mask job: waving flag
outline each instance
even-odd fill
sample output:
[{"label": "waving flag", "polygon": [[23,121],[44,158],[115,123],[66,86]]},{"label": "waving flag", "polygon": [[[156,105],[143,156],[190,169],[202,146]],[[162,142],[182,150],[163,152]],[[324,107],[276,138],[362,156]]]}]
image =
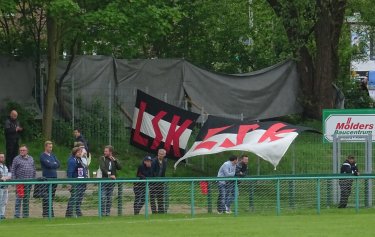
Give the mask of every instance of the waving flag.
[{"label": "waving flag", "polygon": [[234,121],[216,117],[210,116],[200,131],[193,145],[187,153],[175,163],[175,169],[178,163],[187,158],[200,155],[214,154],[224,151],[235,150],[248,151],[253,153],[272,164],[276,167],[292,142],[297,137],[299,133],[305,130],[313,130],[309,128],[295,126],[282,122],[275,121],[265,122],[244,122],[240,121],[233,123]]},{"label": "waving flag", "polygon": [[134,112],[130,144],[154,154],[158,149],[163,148],[166,150],[168,158],[181,158],[185,153],[187,143],[199,114],[193,113],[168,104],[138,90],[135,108]]}]

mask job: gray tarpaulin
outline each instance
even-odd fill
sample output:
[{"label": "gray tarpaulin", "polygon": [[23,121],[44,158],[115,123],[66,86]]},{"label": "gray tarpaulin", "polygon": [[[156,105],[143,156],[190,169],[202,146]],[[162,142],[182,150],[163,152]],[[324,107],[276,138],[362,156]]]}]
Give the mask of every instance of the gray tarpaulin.
[{"label": "gray tarpaulin", "polygon": [[[70,70],[62,83],[61,92],[62,97],[56,109],[64,116],[79,116],[78,106],[72,106],[79,100],[86,107],[92,104],[97,99],[109,106],[113,103],[117,103],[128,118],[132,118],[136,94],[136,90],[139,89],[172,105],[185,108],[189,106],[192,110],[223,117],[239,119],[239,118],[262,119],[277,117],[300,112],[301,108],[297,100],[299,86],[295,63],[290,60],[259,71],[238,75],[219,74],[202,69],[182,59],[156,59],[134,60],[121,60],[103,56],[80,56],[75,58]],[[32,91],[34,87],[35,75],[31,62],[20,62],[0,57],[0,76],[6,80],[0,80],[1,91],[0,96],[2,104],[6,98],[23,103],[32,101]],[[68,62],[59,62],[57,79],[64,73],[64,72]],[[185,102],[187,97],[191,103]]]},{"label": "gray tarpaulin", "polygon": [[36,104],[33,95],[32,97],[35,81],[35,71],[31,60],[17,60],[13,58],[0,56],[0,109],[4,109],[7,101],[14,101],[18,103],[36,108]]},{"label": "gray tarpaulin", "polygon": [[295,63],[291,61],[287,61],[262,70],[240,75],[229,75],[214,73],[201,69],[189,63],[185,63],[184,72],[184,88],[191,99],[196,103],[200,105],[210,114],[231,118],[239,118],[238,115],[241,114],[246,118],[253,119],[263,119],[277,117],[300,112],[301,108],[297,101],[297,97],[299,84]]}]

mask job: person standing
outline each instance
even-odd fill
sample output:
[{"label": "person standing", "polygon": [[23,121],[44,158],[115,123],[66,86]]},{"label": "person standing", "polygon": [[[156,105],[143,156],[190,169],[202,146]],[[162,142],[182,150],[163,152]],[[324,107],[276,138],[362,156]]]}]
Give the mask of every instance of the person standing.
[{"label": "person standing", "polygon": [[[14,158],[11,170],[12,179],[35,179],[36,175],[36,171],[34,161],[32,157],[28,155],[28,149],[26,145],[21,145],[19,149],[19,155]],[[21,218],[21,203],[22,205],[22,218],[29,218],[29,205],[30,193],[32,185],[26,184],[17,184],[16,187],[15,215],[15,218]]]},{"label": "person standing", "polygon": [[[340,202],[338,208],[346,208],[347,206],[348,200],[351,193],[353,179],[341,179],[339,180],[340,192]],[[340,173],[342,174],[358,176],[359,174],[357,166],[355,161],[355,157],[353,155],[349,155],[342,165],[341,168]]]},{"label": "person standing", "polygon": [[18,118],[18,114],[16,110],[12,110],[10,113],[9,117],[6,119],[4,127],[5,140],[6,144],[6,167],[11,168],[13,161],[13,159],[17,156],[19,148],[19,141],[20,133],[23,129],[20,125],[20,124],[17,118]]},{"label": "person standing", "polygon": [[[233,186],[232,181],[227,181],[223,180],[218,182],[218,190],[219,192],[217,204],[217,210],[219,214],[224,213],[230,213],[230,209],[225,205],[230,202],[230,198],[231,200],[230,194],[232,187]],[[229,160],[223,163],[218,172],[217,178],[218,177],[234,177],[235,175],[237,161],[237,157],[233,155],[231,156],[230,156]]]},{"label": "person standing", "polygon": [[[150,185],[150,199],[151,209],[153,214],[161,213],[165,213],[166,212],[165,203],[165,187],[163,182],[151,182]],[[152,173],[153,177],[165,177],[167,162],[165,158],[166,154],[166,150],[164,149],[159,149],[158,152],[157,157],[155,157],[152,161]]]},{"label": "person standing", "polygon": [[[40,160],[42,171],[42,176],[45,178],[52,179],[56,179],[57,177],[57,170],[60,166],[60,162],[57,158],[52,152],[53,148],[53,143],[50,141],[46,141],[44,144],[44,151],[40,156]],[[43,208],[42,216],[44,217],[48,217],[49,215],[49,200],[48,189],[49,191],[48,185],[45,185],[43,190],[42,201],[42,210]],[[52,197],[51,202],[52,202],[56,192],[57,184],[52,184]],[[54,217],[53,202],[51,205],[51,216]]]},{"label": "person standing", "polygon": [[245,155],[241,155],[241,160],[237,163],[236,168],[235,176],[238,177],[242,177],[240,178],[247,176],[248,168],[248,156],[244,154]]},{"label": "person standing", "polygon": [[[65,216],[68,217],[72,217],[75,210],[75,212],[77,217],[82,216],[81,207],[82,202],[83,198],[86,188],[86,184],[74,184],[68,186],[69,192],[70,190],[71,195],[69,199]],[[82,163],[81,157],[82,149],[78,147],[74,147],[72,151],[71,155],[68,161],[67,174],[67,178],[87,178],[87,170],[86,166]]]},{"label": "person standing", "polygon": [[[109,145],[107,145],[104,149],[104,156],[100,157],[99,163],[102,174],[102,178],[109,178],[113,180],[115,180],[117,176],[117,170],[121,170],[121,166],[119,161],[113,155],[113,147]],[[109,183],[102,183],[101,188],[101,201],[102,199],[101,211],[102,215],[107,216],[109,216],[112,204],[112,196],[115,183],[111,182]]]},{"label": "person standing", "polygon": [[7,185],[2,185],[1,182],[4,182],[10,179],[7,166],[5,164],[5,157],[4,152],[0,152],[0,219],[6,219],[5,216],[5,212],[6,206],[8,199],[8,189]]},{"label": "person standing", "polygon": [[[145,202],[146,188],[146,183],[142,182],[135,182],[133,188],[135,196],[134,205],[134,215],[138,215],[143,206]],[[145,156],[143,160],[141,165],[138,167],[136,176],[140,179],[143,180],[153,176],[152,171],[151,164],[152,166],[152,158],[149,156]]]},{"label": "person standing", "polygon": [[84,137],[81,132],[81,129],[79,128],[75,128],[73,132],[75,138],[75,142],[82,142],[82,144],[83,144],[88,156],[89,156],[89,146],[88,142]]}]

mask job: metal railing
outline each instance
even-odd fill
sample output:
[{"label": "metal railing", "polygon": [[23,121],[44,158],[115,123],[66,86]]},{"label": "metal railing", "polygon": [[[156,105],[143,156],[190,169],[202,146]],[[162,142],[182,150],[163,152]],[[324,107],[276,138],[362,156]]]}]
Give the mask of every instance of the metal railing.
[{"label": "metal railing", "polygon": [[[50,219],[54,217],[67,217],[96,216],[100,218],[111,215],[122,216],[128,215],[141,214],[148,218],[152,214],[160,213],[167,214],[184,214],[192,216],[206,213],[219,214],[224,213],[238,215],[267,213],[279,215],[286,213],[314,212],[318,214],[330,209],[338,207],[340,198],[340,189],[343,185],[340,180],[349,180],[350,188],[347,207],[358,213],[363,208],[371,208],[373,197],[368,185],[375,176],[371,175],[355,176],[331,175],[308,176],[287,176],[267,177],[263,176],[240,178],[173,178],[140,180],[130,179],[119,179],[115,180],[103,179],[60,179],[43,181],[39,180],[12,180],[0,183],[1,190],[8,190],[9,196],[5,214],[6,218],[44,217]],[[227,210],[220,211],[221,195],[219,185],[220,181],[224,181],[226,191],[231,190],[232,194],[226,196],[232,201],[224,201]],[[24,190],[19,191],[22,186]]]}]

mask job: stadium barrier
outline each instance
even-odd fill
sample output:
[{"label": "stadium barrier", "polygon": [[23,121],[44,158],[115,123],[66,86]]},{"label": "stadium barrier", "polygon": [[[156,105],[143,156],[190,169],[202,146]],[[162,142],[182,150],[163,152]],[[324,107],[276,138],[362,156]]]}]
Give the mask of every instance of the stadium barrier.
[{"label": "stadium barrier", "polygon": [[289,213],[314,212],[318,214],[330,209],[338,207],[340,198],[340,185],[344,186],[341,180],[349,181],[351,189],[347,208],[357,212],[362,208],[371,208],[373,200],[372,187],[375,176],[371,175],[354,176],[332,175],[318,175],[296,176],[276,176],[269,177],[263,176],[239,178],[173,178],[138,180],[132,179],[99,179],[11,180],[0,184],[1,190],[8,190],[8,201],[5,214],[5,218],[40,218],[94,216],[101,218],[105,216],[125,216],[140,214],[147,218],[153,214],[184,214],[193,217],[200,214],[219,214],[218,209],[219,181],[225,181],[225,190],[230,190],[232,201],[228,210],[224,210],[223,213],[233,215],[274,213],[278,215]]}]

